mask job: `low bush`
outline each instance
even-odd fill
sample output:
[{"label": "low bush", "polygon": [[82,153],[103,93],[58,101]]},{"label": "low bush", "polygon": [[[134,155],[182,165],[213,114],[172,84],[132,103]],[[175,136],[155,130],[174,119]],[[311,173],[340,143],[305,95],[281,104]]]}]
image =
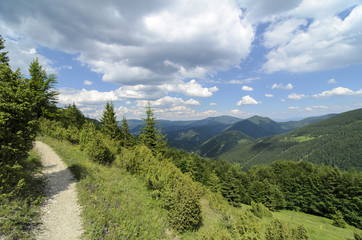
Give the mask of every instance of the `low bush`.
[{"label": "low bush", "polygon": [[289,225],[277,219],[273,221],[272,221],[270,225],[267,227],[265,237],[266,240],[282,240],[280,239],[287,240],[308,240],[309,238],[307,230],[302,226],[298,226],[297,228],[293,228]]},{"label": "low bush", "polygon": [[114,154],[112,153],[110,149],[106,146],[101,137],[101,135],[97,134],[96,134],[93,139],[90,140],[86,146],[86,151],[90,159],[91,160],[98,163],[103,164],[109,164],[113,162],[115,158]]},{"label": "low bush", "polygon": [[252,209],[251,210],[254,215],[260,218],[267,217],[272,217],[272,212],[266,207],[261,203],[257,203],[253,202],[251,204]]}]

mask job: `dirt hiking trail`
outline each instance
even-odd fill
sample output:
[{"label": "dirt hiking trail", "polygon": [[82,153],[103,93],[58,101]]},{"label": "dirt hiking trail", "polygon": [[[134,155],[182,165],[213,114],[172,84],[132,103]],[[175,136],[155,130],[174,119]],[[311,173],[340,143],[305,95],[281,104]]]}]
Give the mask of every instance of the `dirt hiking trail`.
[{"label": "dirt hiking trail", "polygon": [[46,196],[47,198],[41,212],[43,223],[38,230],[35,231],[36,239],[57,240],[65,240],[80,239],[83,232],[80,215],[81,209],[77,202],[77,196],[74,177],[70,171],[55,152],[47,145],[39,141],[36,141],[35,148],[41,156],[41,160],[44,168],[43,173],[46,178],[47,187],[46,188]]}]

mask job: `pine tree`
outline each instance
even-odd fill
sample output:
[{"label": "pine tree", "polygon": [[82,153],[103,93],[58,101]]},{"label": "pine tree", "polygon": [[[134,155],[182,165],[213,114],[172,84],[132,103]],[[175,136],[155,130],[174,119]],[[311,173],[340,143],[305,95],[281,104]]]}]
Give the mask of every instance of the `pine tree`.
[{"label": "pine tree", "polygon": [[165,136],[163,136],[160,129],[156,130],[156,119],[154,115],[153,111],[149,102],[148,101],[148,106],[146,107],[147,111],[146,110],[147,117],[143,119],[144,123],[144,127],[141,129],[142,131],[140,135],[140,139],[142,143],[146,145],[148,147],[155,153],[155,151],[160,152],[164,152],[166,145],[165,139],[164,141]]},{"label": "pine tree", "polygon": [[112,102],[111,103],[107,102],[104,110],[103,113],[101,120],[100,119],[102,126],[103,124],[103,129],[104,133],[114,139],[121,140],[121,131],[119,127],[118,126],[118,122],[116,119],[116,114],[114,108],[114,106]]},{"label": "pine tree", "polygon": [[57,109],[56,104],[56,98],[58,93],[52,89],[57,82],[54,74],[47,75],[45,71],[39,63],[37,58],[29,65],[29,71],[31,78],[26,80],[29,86],[35,95],[35,100],[36,106],[35,111],[38,118],[42,116],[49,118],[54,118],[56,114]]},{"label": "pine tree", "polygon": [[133,137],[130,132],[128,123],[125,116],[123,116],[122,121],[122,129],[121,127],[122,132],[123,142],[123,146],[130,146],[134,145],[134,141]]},{"label": "pine tree", "polygon": [[59,112],[59,116],[60,120],[62,123],[63,127],[67,128],[70,126],[74,126],[79,129],[81,129],[83,125],[86,121],[86,119],[82,112],[78,109],[76,105],[74,103],[71,105],[69,105],[63,109],[60,109]]},{"label": "pine tree", "polygon": [[[34,94],[29,86],[23,78],[19,69],[14,72],[11,69],[8,61],[7,52],[1,52],[0,55],[0,132],[0,165],[4,163],[12,165],[26,157],[28,152],[32,148],[32,144],[35,138],[38,124],[37,123],[34,111],[35,107]],[[0,35],[0,50],[4,50],[4,40]],[[0,171],[0,176],[2,175]]]}]

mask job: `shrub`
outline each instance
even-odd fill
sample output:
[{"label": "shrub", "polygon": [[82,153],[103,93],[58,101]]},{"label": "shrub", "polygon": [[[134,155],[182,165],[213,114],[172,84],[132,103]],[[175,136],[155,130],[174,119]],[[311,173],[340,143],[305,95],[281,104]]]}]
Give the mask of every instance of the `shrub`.
[{"label": "shrub", "polygon": [[251,203],[252,209],[253,210],[251,210],[254,215],[260,218],[261,218],[265,217],[263,216],[270,217],[272,216],[272,212],[266,207],[261,203],[257,203],[253,202]]},{"label": "shrub", "polygon": [[354,239],[357,240],[362,240],[362,232],[358,230],[354,232]]},{"label": "shrub", "polygon": [[169,221],[174,229],[181,231],[192,230],[196,229],[200,226],[201,220],[201,208],[199,203],[201,192],[196,182],[193,182],[190,176],[182,174],[182,172],[168,159],[161,157],[160,155],[154,156],[152,151],[144,145],[136,147],[134,150],[124,149],[121,156],[120,160],[116,162],[116,166],[126,169],[128,172],[139,175],[148,183],[148,187],[154,191],[153,196],[160,198],[163,207],[168,210]]},{"label": "shrub", "polygon": [[83,127],[79,134],[79,141],[80,149],[83,150],[84,150],[89,142],[95,137],[96,133],[96,129],[95,125],[91,122],[86,122],[83,126]]},{"label": "shrub", "polygon": [[297,228],[293,228],[291,227],[287,224],[277,219],[276,219],[267,227],[265,237],[266,240],[282,240],[280,239],[287,240],[308,240],[309,238],[307,231],[303,226],[298,226]]},{"label": "shrub", "polygon": [[336,214],[335,214],[332,216],[333,222],[332,224],[335,226],[343,228],[346,228],[346,223],[343,217],[343,214],[339,211],[337,211]]},{"label": "shrub", "polygon": [[115,158],[115,157],[108,147],[105,145],[99,134],[96,134],[94,138],[88,143],[86,147],[86,151],[90,159],[90,160],[103,164],[108,164],[113,162]]}]

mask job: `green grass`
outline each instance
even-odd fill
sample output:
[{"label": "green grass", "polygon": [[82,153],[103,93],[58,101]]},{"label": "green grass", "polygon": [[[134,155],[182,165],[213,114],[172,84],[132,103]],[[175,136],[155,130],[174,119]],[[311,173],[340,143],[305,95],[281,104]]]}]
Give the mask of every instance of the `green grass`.
[{"label": "green grass", "polygon": [[286,137],[280,140],[283,141],[297,142],[300,143],[305,142],[316,139],[316,137],[313,137],[308,135],[306,136],[296,136]]},{"label": "green grass", "polygon": [[[240,208],[235,208],[227,204],[225,200],[215,200],[215,195],[209,192],[202,197],[200,202],[202,213],[202,224],[198,230],[181,233],[174,232],[167,224],[167,213],[153,197],[151,192],[146,186],[145,182],[123,170],[112,166],[105,166],[89,161],[85,153],[79,150],[78,146],[48,138],[41,138],[41,140],[50,145],[62,158],[68,165],[79,181],[78,190],[83,213],[85,232],[85,239],[175,239],[222,239],[238,239],[234,226],[240,226],[237,221],[238,217],[249,210],[250,206],[244,205]],[[306,228],[311,240],[336,239],[353,239],[355,228],[348,226],[344,229],[332,226],[332,220],[303,213],[290,211],[273,212],[273,217],[263,217],[256,226],[260,231],[262,237],[269,223],[277,218],[295,227],[302,225]]]},{"label": "green grass", "polygon": [[267,217],[262,219],[262,224],[264,231],[267,225],[273,220],[278,219],[283,221],[289,224],[293,227],[298,227],[296,226],[303,225],[307,229],[310,239],[311,240],[322,240],[327,239],[329,240],[354,239],[354,231],[357,231],[357,229],[348,225],[347,228],[339,228],[332,225],[332,220],[322,217],[311,215],[305,213],[285,210],[278,212],[273,212],[273,217]]},{"label": "green grass", "polygon": [[43,137],[39,139],[51,146],[65,162],[78,180],[77,188],[79,195],[79,202],[82,207],[83,223],[85,230],[85,239],[166,239],[171,238],[175,234],[168,228],[167,213],[161,207],[158,201],[152,197],[151,191],[147,188],[144,182],[124,170],[110,166],[105,166],[89,161],[85,152],[80,151],[79,147],[65,142],[60,142],[48,137]]},{"label": "green grass", "polygon": [[[41,204],[44,199],[44,180],[40,177],[41,165],[40,159],[36,151],[32,150],[28,158],[20,165],[7,171],[4,175],[0,175],[0,239],[35,239],[32,230],[34,230],[40,222],[40,216],[39,212]],[[8,185],[4,181],[4,177],[7,173],[13,183]]]}]

